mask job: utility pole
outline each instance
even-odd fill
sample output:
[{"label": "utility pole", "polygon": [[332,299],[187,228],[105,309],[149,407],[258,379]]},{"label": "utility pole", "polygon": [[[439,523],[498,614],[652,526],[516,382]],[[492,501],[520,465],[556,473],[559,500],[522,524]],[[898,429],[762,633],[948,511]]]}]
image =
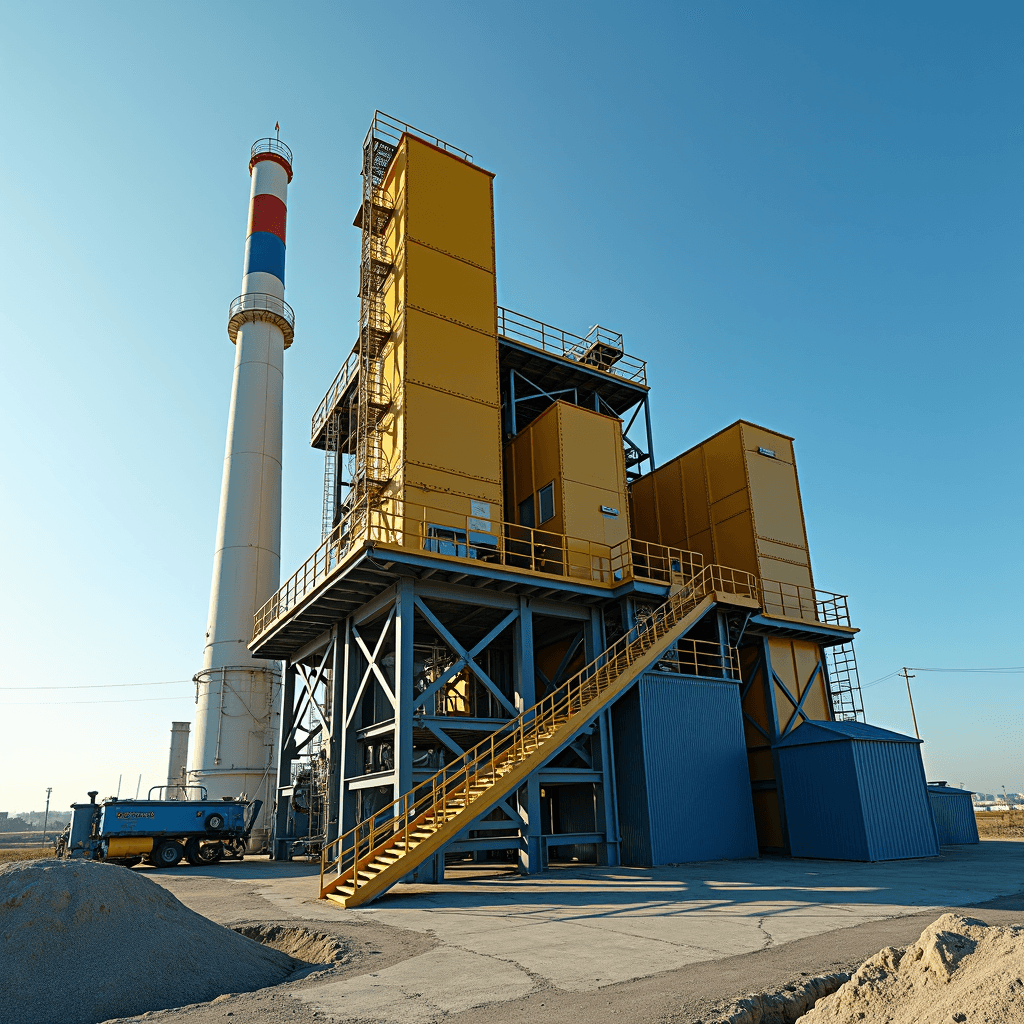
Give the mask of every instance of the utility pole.
[{"label": "utility pole", "polygon": [[913,702],[910,684],[909,680],[917,676],[909,672],[907,667],[903,667],[900,672],[905,678],[916,737],[920,740],[920,735],[917,723]]},{"label": "utility pole", "polygon": [[43,840],[42,844],[45,848],[46,842],[46,834],[48,822],[48,811],[51,792],[52,794],[52,787],[47,787],[46,792],[46,804],[44,814],[44,819]]}]

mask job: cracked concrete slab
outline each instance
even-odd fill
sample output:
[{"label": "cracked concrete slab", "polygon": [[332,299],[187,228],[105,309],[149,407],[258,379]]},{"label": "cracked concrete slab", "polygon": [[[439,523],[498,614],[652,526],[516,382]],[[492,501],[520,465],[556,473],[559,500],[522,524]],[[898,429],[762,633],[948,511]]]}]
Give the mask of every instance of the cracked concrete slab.
[{"label": "cracked concrete slab", "polygon": [[370,1020],[400,1024],[427,1024],[447,1014],[521,998],[534,989],[536,983],[525,971],[495,958],[445,946],[372,974],[330,982],[294,993],[293,998],[342,1020]]},{"label": "cracked concrete slab", "polygon": [[[992,841],[973,847],[947,848],[934,860],[871,864],[769,858],[645,869],[619,868],[556,869],[530,879],[478,868],[456,872],[442,885],[401,885],[370,906],[349,910],[316,899],[317,873],[314,866],[253,861],[204,869],[184,868],[150,873],[194,909],[224,923],[252,920],[300,921],[359,940],[373,939],[359,965],[313,982],[278,987],[271,1003],[324,1013],[337,1020],[410,1021],[427,1024],[454,1016],[492,1019],[500,1005],[523,1008],[547,1004],[561,991],[566,999],[591,1000],[644,979],[671,978],[705,964],[761,956],[788,958],[788,948],[834,949],[837,934],[869,934],[878,924],[949,907],[963,907],[1016,893],[1024,876],[1024,842]],[[837,969],[830,959],[822,967]]]}]

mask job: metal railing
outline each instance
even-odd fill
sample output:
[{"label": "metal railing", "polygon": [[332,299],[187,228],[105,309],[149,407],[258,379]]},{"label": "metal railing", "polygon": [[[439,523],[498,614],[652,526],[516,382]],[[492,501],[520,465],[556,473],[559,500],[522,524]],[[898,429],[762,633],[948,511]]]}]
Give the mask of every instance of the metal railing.
[{"label": "metal railing", "polygon": [[[321,855],[321,895],[344,879],[356,890],[363,884],[363,870],[387,849],[401,858],[410,851],[410,839],[417,839],[417,829],[426,825],[432,832],[467,809],[480,796],[521,763],[531,757],[563,727],[605,693],[654,648],[667,644],[665,637],[711,592],[729,592],[752,598],[756,595],[756,576],[719,566],[706,566],[698,576],[564,684],[433,775],[326,846]],[[325,876],[335,874],[325,886]]]},{"label": "metal railing", "polygon": [[722,645],[716,642],[692,639],[684,637],[675,642],[655,666],[656,671],[733,680],[740,680],[740,667],[738,651],[734,647]]},{"label": "metal railing", "polygon": [[851,626],[846,596],[798,585],[763,579],[760,583],[762,609],[766,615],[847,627]]},{"label": "metal railing", "polygon": [[472,164],[473,158],[469,153],[442,140],[395,118],[379,110],[375,110],[369,134],[386,139],[391,139],[396,148],[403,134],[409,134],[417,137]]},{"label": "metal railing", "polygon": [[611,365],[592,357],[596,346],[608,345],[608,339],[615,337],[621,347],[621,336],[601,328],[601,336],[581,337],[502,307],[498,307],[498,336],[512,339],[631,382],[647,387],[646,362],[624,353]]},{"label": "metal railing", "polygon": [[334,410],[349,384],[354,378],[358,370],[359,362],[358,351],[354,349],[350,354],[336,376],[330,387],[314,413],[311,422],[311,439],[315,439],[329,416]]},{"label": "metal railing", "polygon": [[630,577],[668,584],[685,582],[704,568],[702,555],[644,541],[626,540],[615,546],[520,525],[482,519],[473,515],[411,502],[385,501],[384,507],[370,507],[365,500],[354,506],[315,551],[254,616],[254,640],[258,638],[336,572],[359,541],[366,540],[414,549],[447,558],[490,563],[554,577],[566,577],[613,586]]},{"label": "metal railing", "polygon": [[287,161],[290,166],[293,161],[293,157],[292,152],[289,147],[278,139],[269,137],[255,141],[251,149],[251,158],[254,158],[263,153],[271,153],[281,157]]},{"label": "metal railing", "polygon": [[228,334],[232,341],[236,341],[238,331],[243,323],[254,320],[268,320],[278,326],[284,335],[286,349],[294,339],[295,314],[291,307],[282,299],[269,293],[257,292],[247,292],[233,299],[229,307]]}]

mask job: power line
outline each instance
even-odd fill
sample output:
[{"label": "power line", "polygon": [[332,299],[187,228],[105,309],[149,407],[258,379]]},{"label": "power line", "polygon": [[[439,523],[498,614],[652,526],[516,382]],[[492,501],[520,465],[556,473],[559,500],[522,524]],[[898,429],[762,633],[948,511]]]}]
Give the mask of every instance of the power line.
[{"label": "power line", "polygon": [[89,689],[171,685],[175,685],[194,682],[190,679],[178,680],[132,683],[110,684],[71,684],[36,686],[0,686],[0,690],[23,690]]},{"label": "power line", "polygon": [[944,672],[972,674],[979,673],[1020,673],[1024,672],[1024,666],[1019,666],[1015,667],[966,668],[937,668],[907,667],[914,671],[929,672]]},{"label": "power line", "polygon": [[191,694],[166,697],[138,698],[127,698],[107,700],[79,701],[42,701],[3,703],[2,707],[33,706],[55,706],[70,705],[120,703],[194,699]]},{"label": "power line", "polygon": [[[936,672],[970,674],[1005,674],[1024,673],[1024,666],[1018,667],[961,668],[927,668],[908,666],[908,670],[916,672]],[[869,688],[903,674],[902,667],[863,685],[862,689]]]}]

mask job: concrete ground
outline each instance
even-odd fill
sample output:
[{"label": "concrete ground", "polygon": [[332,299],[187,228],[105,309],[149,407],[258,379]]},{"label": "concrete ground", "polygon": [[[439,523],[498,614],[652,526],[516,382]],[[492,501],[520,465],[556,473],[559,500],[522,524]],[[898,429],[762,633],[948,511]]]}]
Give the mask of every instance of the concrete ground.
[{"label": "concrete ground", "polygon": [[453,870],[444,885],[401,885],[370,906],[352,910],[316,900],[317,868],[300,863],[280,864],[257,858],[234,864],[145,871],[194,910],[225,925],[264,922],[299,925],[341,936],[352,952],[346,963],[302,980],[208,1004],[148,1014],[145,1018],[199,1024],[232,1016],[240,1023],[299,1019],[417,1024],[529,1021],[547,1014],[582,1013],[586,1021],[692,1021],[739,994],[780,988],[803,977],[852,968],[885,945],[906,945],[940,913],[953,908],[991,924],[1024,923],[1024,840],[945,848],[940,858],[875,864],[769,858],[657,868],[560,868],[529,878],[478,869]]}]

